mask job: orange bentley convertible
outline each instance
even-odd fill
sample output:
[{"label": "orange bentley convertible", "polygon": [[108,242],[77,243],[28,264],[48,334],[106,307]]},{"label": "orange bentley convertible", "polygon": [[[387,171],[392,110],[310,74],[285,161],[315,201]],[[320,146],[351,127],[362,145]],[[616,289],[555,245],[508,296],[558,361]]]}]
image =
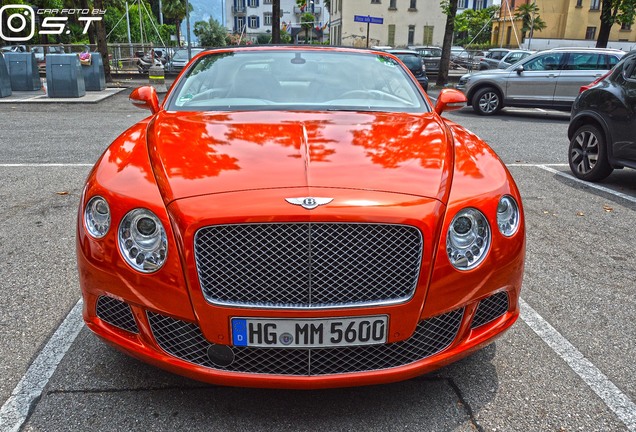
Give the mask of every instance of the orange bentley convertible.
[{"label": "orange bentley convertible", "polygon": [[109,146],[88,177],[80,205],[77,232],[77,253],[86,324],[100,338],[136,358],[187,377],[221,385],[307,389],[388,383],[421,375],[459,359],[491,342],[517,320],[525,251],[524,217],[519,192],[509,172],[491,148],[471,132],[440,115],[464,105],[465,97],[455,90],[442,90],[434,106],[409,71],[394,55],[377,51],[324,47],[266,47],[214,49],[196,56],[177,79],[161,105],[152,86],[133,90],[130,101],[152,114],[126,131]]}]

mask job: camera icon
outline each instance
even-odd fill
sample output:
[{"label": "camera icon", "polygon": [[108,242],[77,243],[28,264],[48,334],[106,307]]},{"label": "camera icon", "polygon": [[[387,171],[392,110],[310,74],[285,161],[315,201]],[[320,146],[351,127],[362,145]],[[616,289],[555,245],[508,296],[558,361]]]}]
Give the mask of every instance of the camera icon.
[{"label": "camera icon", "polygon": [[[0,8],[0,38],[9,42],[30,40],[35,35],[35,14],[33,8],[27,5],[7,5]],[[19,36],[18,34],[29,29],[27,36]],[[4,16],[6,13],[6,19]]]}]

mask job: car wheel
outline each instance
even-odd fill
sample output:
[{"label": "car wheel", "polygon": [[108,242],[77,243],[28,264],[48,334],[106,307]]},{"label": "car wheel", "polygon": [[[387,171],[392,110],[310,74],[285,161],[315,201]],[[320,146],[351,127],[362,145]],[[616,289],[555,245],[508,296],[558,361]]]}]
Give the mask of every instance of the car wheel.
[{"label": "car wheel", "polygon": [[499,92],[493,88],[487,87],[477,91],[472,98],[472,106],[475,112],[481,115],[494,115],[502,109],[503,105]]},{"label": "car wheel", "polygon": [[608,160],[607,153],[607,147],[604,135],[596,126],[586,125],[579,128],[575,133],[570,143],[568,158],[570,169],[577,178],[588,181],[599,181],[607,177],[613,170]]}]

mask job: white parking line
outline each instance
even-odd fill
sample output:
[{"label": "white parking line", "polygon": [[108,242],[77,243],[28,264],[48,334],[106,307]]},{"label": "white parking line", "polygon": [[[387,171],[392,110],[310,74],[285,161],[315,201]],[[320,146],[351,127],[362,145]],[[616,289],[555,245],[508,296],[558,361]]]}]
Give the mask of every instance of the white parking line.
[{"label": "white parking line", "polygon": [[539,168],[552,173],[576,182],[584,185],[587,187],[591,188],[610,194],[614,195],[631,202],[636,203],[636,197],[631,196],[605,187],[594,183],[584,181],[566,173],[557,170],[546,164],[541,165],[535,165]]},{"label": "white parking line", "polygon": [[580,376],[583,380],[603,401],[607,406],[627,427],[631,431],[636,431],[636,405],[612,383],[609,379],[566,339],[522,299],[520,297],[519,302],[522,320],[557,354],[561,357],[576,374]]},{"label": "white parking line", "polygon": [[83,301],[80,299],[66,317],[16,386],[8,400],[4,404],[0,410],[0,431],[13,432],[18,432],[27,418],[32,405],[39,397],[67,351],[83,327],[82,314]]}]

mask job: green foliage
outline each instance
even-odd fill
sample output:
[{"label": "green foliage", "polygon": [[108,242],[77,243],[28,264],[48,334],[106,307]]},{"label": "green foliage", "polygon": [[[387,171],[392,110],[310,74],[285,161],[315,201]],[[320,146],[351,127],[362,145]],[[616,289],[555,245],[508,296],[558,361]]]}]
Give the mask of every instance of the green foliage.
[{"label": "green foliage", "polygon": [[636,0],[611,0],[611,9],[606,10],[604,2],[601,20],[611,25],[618,23],[619,24],[632,24],[636,16]]},{"label": "green foliage", "polygon": [[522,24],[521,31],[524,39],[526,34],[526,33],[532,29],[534,31],[540,31],[546,28],[546,23],[540,18],[539,14],[540,8],[533,3],[529,3],[527,4],[521,4],[516,10],[514,16],[517,19],[522,19]]},{"label": "green foliage", "polygon": [[[155,16],[150,13],[150,5],[146,2],[144,2],[145,9],[141,6],[142,26],[140,26],[139,15],[139,8],[138,4],[129,4],[129,15],[131,35],[131,39],[133,43],[137,43],[141,42],[141,31],[143,26],[143,38],[144,42],[151,42],[155,44],[161,44],[162,39],[165,44],[170,44],[170,35],[174,34],[176,29],[174,25],[164,24],[162,27]],[[109,5],[106,9],[104,20],[106,28],[106,34],[111,33],[108,39],[109,43],[128,43],[126,18],[125,17],[125,5],[123,10]]]},{"label": "green foliage", "polygon": [[201,46],[213,47],[226,45],[226,41],[227,31],[219,22],[212,18],[207,21],[199,21],[195,23],[193,32],[198,39]]},{"label": "green foliage", "polygon": [[494,14],[500,8],[497,6],[491,6],[491,7],[479,10],[468,9],[455,16],[455,44],[463,46],[471,42],[477,44],[488,43],[491,38],[492,26],[489,24]]}]

